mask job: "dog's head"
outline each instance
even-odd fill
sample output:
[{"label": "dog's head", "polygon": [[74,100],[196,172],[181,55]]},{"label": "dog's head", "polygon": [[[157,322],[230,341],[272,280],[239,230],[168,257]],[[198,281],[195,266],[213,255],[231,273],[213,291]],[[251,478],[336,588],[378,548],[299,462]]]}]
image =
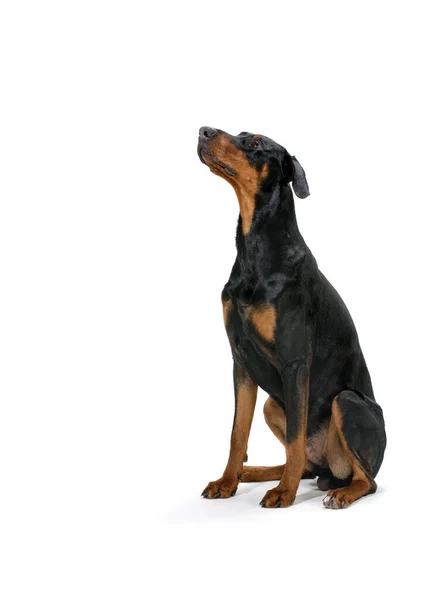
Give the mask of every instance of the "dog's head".
[{"label": "dog's head", "polygon": [[221,130],[202,126],[199,132],[198,154],[202,162],[208,166],[212,172],[226,180],[233,186],[238,196],[249,197],[255,196],[264,186],[283,182],[284,184],[291,183],[295,193],[300,198],[305,198],[310,194],[304,170],[295,157],[291,156],[283,147],[265,136],[243,132],[237,136],[233,136]]}]

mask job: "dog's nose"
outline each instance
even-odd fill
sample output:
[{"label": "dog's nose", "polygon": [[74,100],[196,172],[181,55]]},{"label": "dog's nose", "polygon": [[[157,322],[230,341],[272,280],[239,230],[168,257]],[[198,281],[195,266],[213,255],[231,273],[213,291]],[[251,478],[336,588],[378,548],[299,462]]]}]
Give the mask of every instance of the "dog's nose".
[{"label": "dog's nose", "polygon": [[199,138],[202,140],[210,140],[216,137],[217,133],[218,133],[216,129],[209,127],[204,126],[200,128],[199,133]]}]

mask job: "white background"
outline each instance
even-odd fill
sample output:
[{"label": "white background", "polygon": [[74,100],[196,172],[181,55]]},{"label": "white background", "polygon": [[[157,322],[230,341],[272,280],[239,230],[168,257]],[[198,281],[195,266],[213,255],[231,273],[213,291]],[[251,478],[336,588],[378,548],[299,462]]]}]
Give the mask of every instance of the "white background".
[{"label": "white background", "polygon": [[[0,204],[0,394],[0,594],[3,599],[138,598],[339,597],[439,597],[443,590],[438,571],[443,562],[443,402],[443,246],[444,160],[443,21],[440,2],[163,2],[3,2],[0,11]],[[220,295],[235,256],[236,196],[226,182],[213,176],[196,156],[197,132],[202,124],[236,133],[245,130],[269,135],[298,157],[307,174],[312,196],[295,202],[300,228],[320,267],[342,295],[353,315],[387,425],[388,447],[375,494],[344,511],[325,511],[313,482],[302,482],[295,504],[287,510],[264,510],[257,505],[271,484],[242,484],[236,497],[225,501],[205,501],[199,495],[209,480],[220,477],[227,457],[233,412],[231,357],[222,322]],[[275,464],[283,460],[283,451],[263,421],[261,391],[249,447],[249,464]]]}]

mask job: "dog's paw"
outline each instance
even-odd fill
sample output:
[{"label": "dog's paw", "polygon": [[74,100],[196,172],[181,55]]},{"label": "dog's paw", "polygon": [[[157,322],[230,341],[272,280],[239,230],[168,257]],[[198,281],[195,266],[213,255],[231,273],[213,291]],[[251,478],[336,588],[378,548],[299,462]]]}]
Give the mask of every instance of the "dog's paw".
[{"label": "dog's paw", "polygon": [[278,508],[288,507],[295,501],[296,492],[291,490],[283,489],[279,489],[279,486],[268,491],[260,503],[260,506],[267,508]]},{"label": "dog's paw", "polygon": [[346,490],[346,493],[345,490],[340,488],[341,489],[336,489],[330,490],[323,500],[323,507],[331,509],[336,509],[347,508],[351,503],[351,501]]},{"label": "dog's paw", "polygon": [[237,490],[239,478],[235,477],[224,477],[223,477],[215,481],[209,483],[203,491],[201,495],[205,498],[211,499],[222,498],[228,498],[234,496]]}]

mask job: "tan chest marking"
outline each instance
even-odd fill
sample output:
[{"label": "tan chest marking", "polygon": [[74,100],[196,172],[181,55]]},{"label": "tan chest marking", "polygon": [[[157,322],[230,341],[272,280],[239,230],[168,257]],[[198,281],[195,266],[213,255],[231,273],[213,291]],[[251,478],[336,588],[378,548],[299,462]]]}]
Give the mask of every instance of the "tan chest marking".
[{"label": "tan chest marking", "polygon": [[270,305],[262,305],[258,307],[251,306],[248,310],[248,317],[251,321],[262,338],[269,342],[273,342],[274,340],[276,323],[276,311],[274,307]]},{"label": "tan chest marking", "polygon": [[230,315],[232,308],[232,302],[229,298],[229,300],[222,300],[223,314],[224,324],[226,328]]}]

